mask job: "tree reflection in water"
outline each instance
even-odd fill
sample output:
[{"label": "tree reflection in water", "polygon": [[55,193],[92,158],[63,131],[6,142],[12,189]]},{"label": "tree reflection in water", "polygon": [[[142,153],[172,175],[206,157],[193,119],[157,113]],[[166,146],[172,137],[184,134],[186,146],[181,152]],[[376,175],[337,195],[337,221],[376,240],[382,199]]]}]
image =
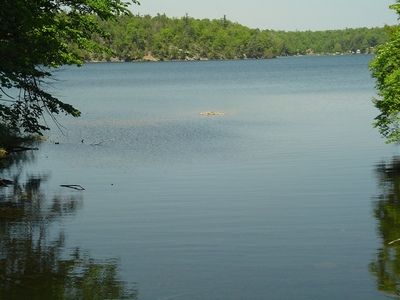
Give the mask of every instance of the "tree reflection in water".
[{"label": "tree reflection in water", "polygon": [[376,171],[379,181],[379,186],[381,190],[381,194],[377,198],[375,205],[374,212],[378,222],[378,231],[381,237],[383,245],[378,251],[376,258],[370,265],[371,272],[376,276],[378,289],[387,294],[400,296],[400,242],[392,242],[400,238],[400,157],[394,157],[390,163],[382,163],[377,166]]},{"label": "tree reflection in water", "polygon": [[6,174],[12,177],[15,182],[11,187],[0,187],[0,299],[137,299],[137,292],[133,289],[128,289],[123,282],[118,280],[118,267],[116,261],[99,262],[94,260],[77,248],[71,254],[66,254],[64,233],[54,225],[65,216],[73,214],[82,206],[82,196],[78,192],[67,197],[63,196],[56,196],[49,200],[41,188],[42,184],[48,179],[46,175],[32,176],[22,179],[20,168],[23,163],[33,159],[32,153],[21,153],[5,161],[0,161],[0,178]]}]

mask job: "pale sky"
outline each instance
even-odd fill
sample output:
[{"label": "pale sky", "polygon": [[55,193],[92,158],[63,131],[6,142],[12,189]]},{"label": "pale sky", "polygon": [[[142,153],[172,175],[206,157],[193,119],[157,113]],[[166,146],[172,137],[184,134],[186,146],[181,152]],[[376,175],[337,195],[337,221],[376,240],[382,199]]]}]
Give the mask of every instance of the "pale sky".
[{"label": "pale sky", "polygon": [[395,0],[263,0],[167,0],[140,0],[141,5],[131,7],[134,13],[155,15],[159,13],[164,13],[170,17],[182,17],[186,13],[195,18],[222,18],[225,14],[229,20],[240,23],[252,28],[283,30],[317,30],[382,26],[386,24],[391,25],[398,23],[396,13],[389,9],[389,5],[395,3]]}]

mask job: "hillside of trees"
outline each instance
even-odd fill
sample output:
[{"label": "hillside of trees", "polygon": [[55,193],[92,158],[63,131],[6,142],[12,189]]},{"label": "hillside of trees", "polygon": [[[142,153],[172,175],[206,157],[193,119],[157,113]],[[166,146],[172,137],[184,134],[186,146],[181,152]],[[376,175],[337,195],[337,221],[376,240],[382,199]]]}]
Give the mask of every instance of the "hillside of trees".
[{"label": "hillside of trees", "polygon": [[[105,21],[98,21],[102,29],[110,35],[105,39],[95,35],[94,39],[103,45],[108,47],[113,51],[81,52],[87,61],[123,61],[146,60],[187,60],[220,59],[271,58],[278,56],[297,55],[330,54],[363,53],[372,53],[376,46],[387,41],[391,27],[379,28],[364,28],[322,31],[299,31],[291,32],[253,29],[230,21],[225,18],[213,20],[205,19],[199,20],[187,16],[180,18],[170,18],[164,15],[150,16],[140,16],[128,15]],[[81,51],[77,47],[75,51]]]}]

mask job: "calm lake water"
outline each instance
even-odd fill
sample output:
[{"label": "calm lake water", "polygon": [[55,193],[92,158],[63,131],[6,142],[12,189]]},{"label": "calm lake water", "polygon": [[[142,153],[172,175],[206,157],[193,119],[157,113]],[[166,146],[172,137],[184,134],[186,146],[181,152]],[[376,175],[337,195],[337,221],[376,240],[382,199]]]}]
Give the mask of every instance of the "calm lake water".
[{"label": "calm lake water", "polygon": [[[398,147],[385,144],[371,124],[377,113],[371,101],[376,91],[367,66],[372,56],[356,55],[336,57],[294,57],[269,60],[188,62],[88,64],[80,68],[70,67],[57,71],[50,88],[64,100],[77,106],[82,112],[81,119],[60,118],[64,134],[55,129],[37,151],[20,155],[2,169],[3,177],[18,176],[18,185],[0,191],[0,299],[91,299],[122,298],[147,300],[188,299],[385,299],[400,292],[400,244],[387,245],[390,241],[400,238],[400,167]],[[210,117],[200,116],[203,111],[224,111],[224,115]],[[85,192],[59,187],[63,184],[80,184]]]}]

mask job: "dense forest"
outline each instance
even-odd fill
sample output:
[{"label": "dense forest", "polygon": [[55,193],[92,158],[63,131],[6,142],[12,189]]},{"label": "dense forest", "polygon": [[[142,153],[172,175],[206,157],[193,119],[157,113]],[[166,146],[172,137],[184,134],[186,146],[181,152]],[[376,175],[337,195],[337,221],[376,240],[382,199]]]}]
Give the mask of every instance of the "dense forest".
[{"label": "dense forest", "polygon": [[252,29],[230,21],[225,18],[213,20],[205,19],[199,20],[187,16],[180,18],[170,18],[164,15],[150,16],[118,16],[115,20],[99,21],[101,29],[110,34],[106,39],[95,36],[94,39],[103,45],[109,47],[112,51],[82,52],[87,61],[118,61],[147,60],[187,60],[220,59],[271,58],[278,56],[297,55],[360,53],[372,53],[376,46],[387,41],[391,27],[379,28],[366,28],[320,31],[296,31],[292,32]]}]

